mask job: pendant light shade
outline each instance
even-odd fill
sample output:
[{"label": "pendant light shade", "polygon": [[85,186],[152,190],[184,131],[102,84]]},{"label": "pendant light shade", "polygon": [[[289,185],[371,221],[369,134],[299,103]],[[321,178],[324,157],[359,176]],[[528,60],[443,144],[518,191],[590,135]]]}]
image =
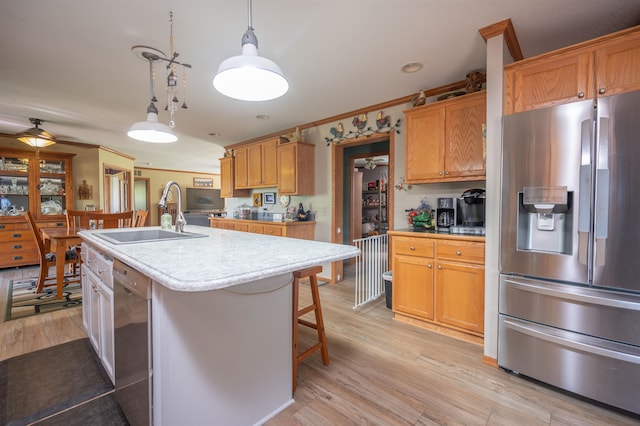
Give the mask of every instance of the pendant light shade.
[{"label": "pendant light shade", "polygon": [[56,139],[49,133],[37,127],[45,121],[35,118],[30,118],[30,121],[35,127],[30,128],[25,131],[18,134],[16,136],[17,139],[22,142],[33,147],[37,147],[39,148],[49,146],[56,143]]},{"label": "pendant light shade", "polygon": [[231,57],[221,63],[213,80],[214,87],[222,94],[235,99],[246,101],[263,101],[278,98],[287,92],[289,85],[281,70],[277,64],[268,59],[258,55],[258,43],[251,24],[251,0],[248,0],[249,18],[249,26],[242,38],[242,55]]},{"label": "pendant light shade", "polygon": [[137,140],[153,143],[171,143],[177,141],[177,137],[169,126],[163,124],[158,121],[158,111],[152,102],[147,109],[147,120],[134,123],[131,127],[127,134],[130,137]]}]

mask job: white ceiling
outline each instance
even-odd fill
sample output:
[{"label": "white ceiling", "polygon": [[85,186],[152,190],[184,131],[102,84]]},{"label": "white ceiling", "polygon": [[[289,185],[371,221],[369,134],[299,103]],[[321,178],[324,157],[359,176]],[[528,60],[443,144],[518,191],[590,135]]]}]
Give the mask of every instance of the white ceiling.
[{"label": "white ceiling", "polygon": [[[222,59],[240,54],[240,39],[247,27],[247,2],[242,0],[55,0],[1,0],[0,5],[0,133],[14,134],[30,127],[29,116],[46,120],[42,127],[59,139],[104,145],[135,157],[136,166],[216,173],[222,147],[311,122],[464,79],[468,71],[485,69],[486,46],[477,30],[508,18],[512,19],[525,58],[640,24],[640,0],[254,0],[253,21],[261,55],[276,61],[288,79],[291,90],[278,100],[252,103],[228,99],[214,90],[211,81]],[[169,10],[174,12],[174,44],[180,60],[193,65],[187,76],[187,111],[179,110],[175,118],[179,140],[176,144],[154,145],[128,139],[126,132],[133,122],[145,119],[148,100],[148,64],[130,52],[133,45],[145,45],[169,52]],[[423,62],[425,67],[415,74],[402,74],[400,66],[413,61]],[[168,122],[167,112],[160,111],[160,121]],[[270,120],[256,120],[258,114],[270,115]],[[214,131],[222,136],[208,136]]]}]

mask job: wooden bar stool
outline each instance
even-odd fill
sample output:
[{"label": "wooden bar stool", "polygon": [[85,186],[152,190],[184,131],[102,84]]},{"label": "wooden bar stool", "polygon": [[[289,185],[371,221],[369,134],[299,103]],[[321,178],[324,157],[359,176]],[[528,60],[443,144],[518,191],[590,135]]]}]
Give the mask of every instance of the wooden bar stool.
[{"label": "wooden bar stool", "polygon": [[[293,391],[295,391],[297,382],[297,365],[317,350],[321,350],[322,361],[324,365],[329,365],[329,356],[324,327],[319,294],[317,276],[315,275],[322,271],[322,265],[309,268],[293,272],[293,313],[293,344],[292,369]],[[318,342],[302,353],[298,355],[298,324],[316,329],[318,334]],[[302,309],[298,309],[299,289],[299,284],[300,280],[309,277],[312,300],[312,304]],[[311,311],[315,312],[315,324],[309,321],[300,318]]]}]

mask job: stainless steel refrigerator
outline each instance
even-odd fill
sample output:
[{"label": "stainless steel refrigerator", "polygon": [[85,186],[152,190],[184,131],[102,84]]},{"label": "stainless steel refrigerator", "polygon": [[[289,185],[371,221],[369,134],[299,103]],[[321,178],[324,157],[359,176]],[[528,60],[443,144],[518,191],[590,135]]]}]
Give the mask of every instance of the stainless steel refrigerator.
[{"label": "stainless steel refrigerator", "polygon": [[640,415],[640,91],[505,116],[503,123],[503,138],[500,267],[498,363],[503,368]]}]

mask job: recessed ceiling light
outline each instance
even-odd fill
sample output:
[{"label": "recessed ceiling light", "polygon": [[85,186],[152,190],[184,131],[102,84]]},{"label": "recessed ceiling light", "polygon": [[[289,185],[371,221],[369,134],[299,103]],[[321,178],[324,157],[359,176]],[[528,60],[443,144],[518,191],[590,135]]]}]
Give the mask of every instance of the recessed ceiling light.
[{"label": "recessed ceiling light", "polygon": [[423,68],[423,64],[418,62],[412,62],[406,64],[401,67],[402,72],[407,73],[414,73],[422,69]]},{"label": "recessed ceiling light", "polygon": [[255,118],[262,120],[266,120],[270,119],[270,116],[265,114],[260,114],[255,116],[257,117]]}]

